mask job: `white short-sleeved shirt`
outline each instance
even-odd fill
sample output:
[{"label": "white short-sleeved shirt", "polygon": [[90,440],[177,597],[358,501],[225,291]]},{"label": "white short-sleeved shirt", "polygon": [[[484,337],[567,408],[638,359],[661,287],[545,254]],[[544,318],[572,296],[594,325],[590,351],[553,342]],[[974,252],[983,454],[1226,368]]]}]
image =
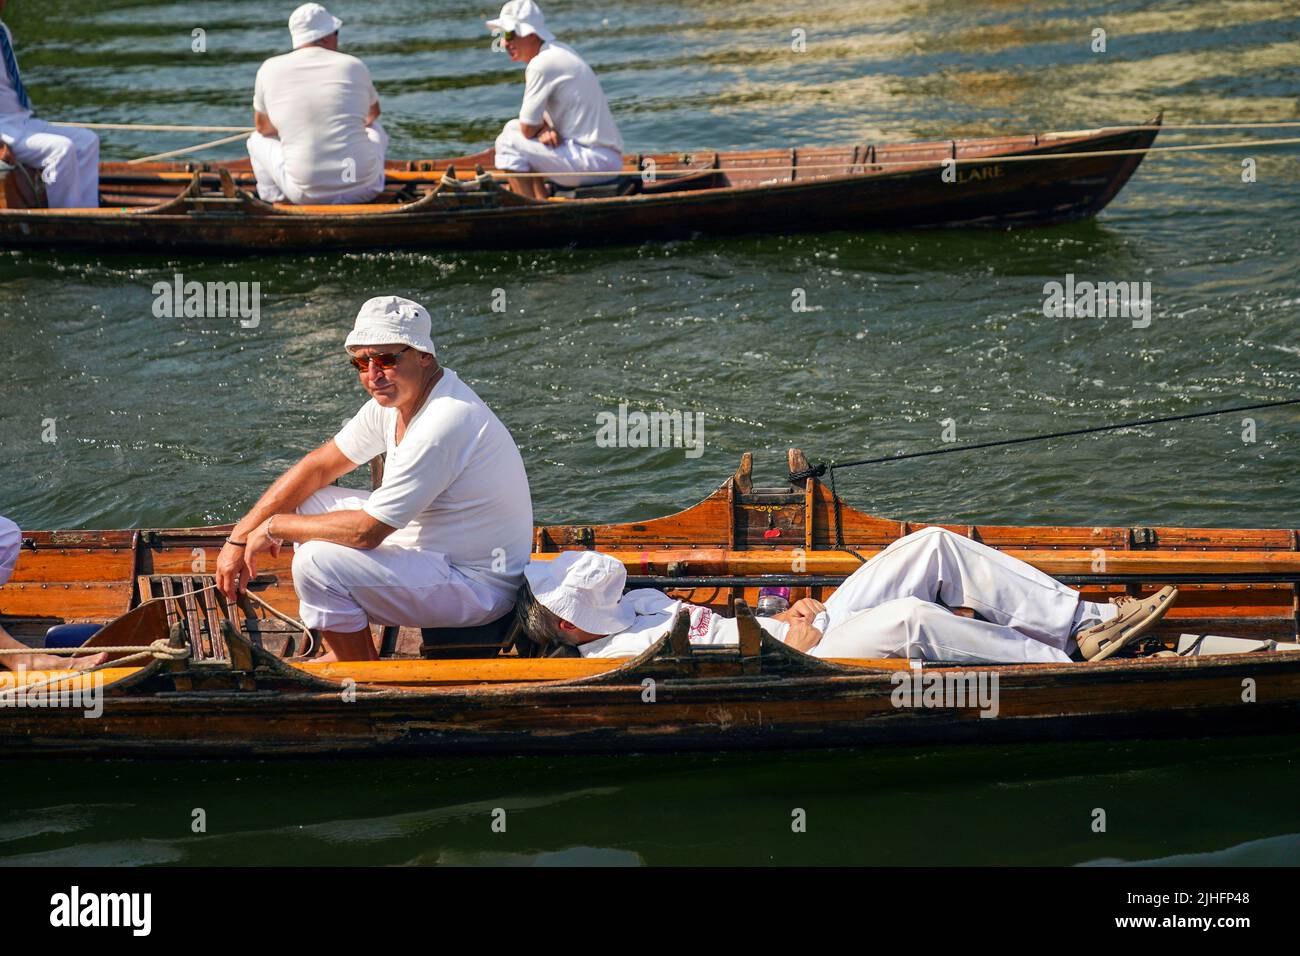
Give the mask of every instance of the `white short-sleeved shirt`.
[{"label": "white short-sleeved shirt", "polygon": [[[31,114],[31,110],[21,106],[15,89],[11,81],[7,70],[2,62],[0,62],[0,116],[8,118],[28,118]],[[4,29],[6,35],[9,39],[11,48],[13,48],[12,34],[7,25],[0,22],[0,28]],[[15,63],[17,58],[15,50]],[[29,97],[30,101],[30,90],[28,90]]]},{"label": "white short-sleeved shirt", "polygon": [[442,377],[410,423],[399,446],[395,439],[397,410],[369,400],[333,439],[346,458],[359,465],[382,453],[386,454],[382,485],[371,494],[363,510],[388,526],[405,530],[401,543],[444,554],[451,565],[471,579],[511,596],[520,585],[532,544],[532,510],[529,486],[522,458],[509,431],[474,391],[451,370],[444,368]]},{"label": "white short-sleeved shirt", "polygon": [[[679,608],[688,608],[690,615],[689,641],[694,644],[737,644],[739,640],[735,618],[726,618],[709,608],[672,599],[660,591],[652,589],[637,589],[626,593],[619,603],[633,608],[637,616],[631,626],[623,631],[577,646],[581,656],[607,658],[636,656],[648,649],[669,630]],[[783,640],[788,628],[785,623],[768,618],[758,618],[759,625],[779,640]]]},{"label": "white short-sleeved shirt", "polygon": [[383,156],[366,135],[366,122],[371,106],[379,100],[367,67],[356,57],[317,46],[307,46],[266,60],[259,69],[255,80],[254,110],[266,114],[280,135],[287,178],[302,192],[314,199],[329,199],[371,183],[383,175]]},{"label": "white short-sleeved shirt", "polygon": [[520,122],[533,126],[540,125],[546,117],[563,141],[574,141],[586,147],[601,146],[622,152],[623,142],[600,84],[590,66],[567,45],[553,41],[543,44],[538,54],[527,64],[525,72],[525,93],[519,116]]}]

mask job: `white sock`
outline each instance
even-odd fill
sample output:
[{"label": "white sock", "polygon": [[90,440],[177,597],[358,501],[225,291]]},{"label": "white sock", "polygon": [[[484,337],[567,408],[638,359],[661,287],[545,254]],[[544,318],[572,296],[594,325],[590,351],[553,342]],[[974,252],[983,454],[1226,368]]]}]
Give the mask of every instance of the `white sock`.
[{"label": "white sock", "polygon": [[1080,600],[1075,615],[1071,633],[1076,634],[1081,630],[1103,623],[1112,619],[1118,614],[1118,608],[1109,602],[1102,603]]}]

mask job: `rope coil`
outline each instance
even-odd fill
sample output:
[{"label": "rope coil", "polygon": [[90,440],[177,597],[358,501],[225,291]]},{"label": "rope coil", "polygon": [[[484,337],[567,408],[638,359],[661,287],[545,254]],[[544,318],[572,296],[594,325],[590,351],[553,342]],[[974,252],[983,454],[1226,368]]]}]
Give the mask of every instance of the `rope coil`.
[{"label": "rope coil", "polygon": [[5,650],[0,652],[6,654],[41,653],[114,653],[128,651],[136,651],[128,656],[114,661],[108,661],[85,670],[73,670],[30,684],[17,684],[13,687],[0,690],[0,703],[7,703],[17,699],[19,695],[28,696],[33,693],[74,678],[85,677],[105,669],[123,667],[143,658],[164,659],[182,659],[190,656],[190,645],[171,646],[169,639],[161,638],[146,646],[133,646],[98,648],[39,649],[33,648]]}]

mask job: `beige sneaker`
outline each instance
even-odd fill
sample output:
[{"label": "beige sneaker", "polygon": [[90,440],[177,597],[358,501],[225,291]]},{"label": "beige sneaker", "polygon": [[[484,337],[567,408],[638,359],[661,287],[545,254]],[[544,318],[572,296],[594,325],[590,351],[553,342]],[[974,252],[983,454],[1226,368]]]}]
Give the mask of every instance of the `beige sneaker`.
[{"label": "beige sneaker", "polygon": [[1175,602],[1178,593],[1176,587],[1170,585],[1143,599],[1121,598],[1115,602],[1119,609],[1117,615],[1109,621],[1080,631],[1075,636],[1080,652],[1086,660],[1092,662],[1104,660],[1149,631],[1164,615]]}]

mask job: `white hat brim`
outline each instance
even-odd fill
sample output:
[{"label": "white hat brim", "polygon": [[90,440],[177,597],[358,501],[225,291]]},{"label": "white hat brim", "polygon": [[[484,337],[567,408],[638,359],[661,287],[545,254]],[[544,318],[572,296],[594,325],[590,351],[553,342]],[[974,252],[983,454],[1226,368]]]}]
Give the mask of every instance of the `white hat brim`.
[{"label": "white hat brim", "polygon": [[552,42],[556,39],[553,34],[545,28],[538,29],[527,23],[511,17],[503,17],[485,22],[489,30],[505,32],[507,31],[525,35],[537,34],[544,42]]},{"label": "white hat brim", "polygon": [[575,590],[555,580],[550,567],[531,563],[525,569],[524,574],[535,600],[553,614],[586,632],[603,636],[619,633],[631,627],[636,617],[635,611],[621,601],[612,608],[596,608],[577,600]]},{"label": "white hat brim", "polygon": [[397,344],[406,345],[418,351],[425,352],[436,357],[436,350],[432,340],[422,340],[414,336],[382,329],[369,329],[358,331],[354,329],[345,339],[345,350],[350,352],[355,348],[371,346]]}]

